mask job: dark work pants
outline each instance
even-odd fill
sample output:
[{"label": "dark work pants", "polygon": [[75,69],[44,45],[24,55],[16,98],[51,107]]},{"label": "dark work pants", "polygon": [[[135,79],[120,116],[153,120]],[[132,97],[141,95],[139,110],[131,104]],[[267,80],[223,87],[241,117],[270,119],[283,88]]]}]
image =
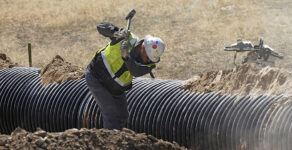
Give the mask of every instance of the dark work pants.
[{"label": "dark work pants", "polygon": [[120,130],[125,127],[128,119],[129,114],[127,108],[127,102],[126,98],[125,93],[122,94],[118,96],[112,96],[107,89],[103,87],[103,86],[97,79],[92,76],[91,76],[89,72],[86,72],[86,76],[85,77],[87,84],[88,87],[90,91],[97,103],[101,111],[103,119],[103,127],[106,129],[116,129]]}]

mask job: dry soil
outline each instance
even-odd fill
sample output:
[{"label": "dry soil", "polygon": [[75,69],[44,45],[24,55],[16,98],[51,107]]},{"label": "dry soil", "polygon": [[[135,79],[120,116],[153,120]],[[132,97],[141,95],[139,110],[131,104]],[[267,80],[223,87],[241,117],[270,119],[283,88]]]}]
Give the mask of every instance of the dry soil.
[{"label": "dry soil", "polygon": [[189,90],[193,92],[202,92],[206,93],[211,92],[216,92],[220,91],[224,94],[238,94],[239,96],[248,95],[248,94],[256,96],[261,94],[270,95],[277,95],[284,94],[284,96],[291,97],[292,89],[292,73],[287,70],[283,69],[269,67],[261,68],[257,66],[251,64],[242,65],[234,68],[233,69],[216,71],[205,72],[197,76],[186,81],[182,88],[182,89]]},{"label": "dry soil", "polygon": [[74,128],[75,129],[70,129],[63,132],[50,133],[39,129],[35,133],[28,132],[20,128],[16,128],[10,135],[0,135],[0,150],[17,149],[66,149],[70,150],[75,149],[85,149],[108,150],[182,150],[187,149],[180,146],[174,142],[172,143],[160,140],[150,135],[138,134],[131,130],[125,128],[121,131],[117,130],[95,129],[87,129],[83,128],[79,130]]},{"label": "dry soil", "polygon": [[52,60],[41,69],[40,74],[42,78],[42,81],[43,85],[47,85],[50,83],[62,83],[67,81],[72,80],[80,79],[84,77],[84,69],[82,69],[82,68],[65,61],[64,60],[61,56],[57,55],[52,59]]},{"label": "dry soil", "polygon": [[10,68],[15,66],[19,66],[18,65],[17,63],[13,63],[10,58],[5,55],[7,54],[0,53],[0,70],[6,68]]}]

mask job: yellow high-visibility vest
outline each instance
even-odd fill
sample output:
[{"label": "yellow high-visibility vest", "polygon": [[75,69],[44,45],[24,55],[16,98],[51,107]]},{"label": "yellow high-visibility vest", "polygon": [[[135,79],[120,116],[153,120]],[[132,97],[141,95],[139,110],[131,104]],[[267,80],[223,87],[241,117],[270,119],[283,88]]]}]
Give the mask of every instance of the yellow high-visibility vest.
[{"label": "yellow high-visibility vest", "polygon": [[[107,69],[107,70],[111,76],[118,84],[122,86],[126,86],[130,84],[133,78],[133,77],[130,73],[126,67],[121,55],[121,53],[120,46],[121,48],[120,42],[119,42],[114,45],[110,45],[110,43],[104,48],[99,50],[94,54],[93,59],[97,53],[101,53],[102,59],[103,57],[103,62]],[[129,36],[130,44],[129,53],[133,49],[135,44],[138,40],[138,39],[135,35],[131,33],[130,38]]]}]

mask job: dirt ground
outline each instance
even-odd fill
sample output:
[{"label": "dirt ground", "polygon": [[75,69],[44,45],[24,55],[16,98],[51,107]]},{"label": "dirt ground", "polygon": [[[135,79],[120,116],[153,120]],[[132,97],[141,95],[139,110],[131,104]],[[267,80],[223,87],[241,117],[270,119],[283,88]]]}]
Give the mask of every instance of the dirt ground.
[{"label": "dirt ground", "polygon": [[238,94],[239,96],[248,95],[248,94],[256,96],[261,94],[272,95],[278,95],[283,94],[288,97],[292,96],[292,73],[284,69],[273,68],[271,67],[260,68],[254,65],[250,65],[246,64],[247,65],[242,65],[228,70],[212,71],[203,73],[195,77],[185,81],[185,83],[181,89],[189,90],[193,92],[206,92],[204,93],[212,92],[216,92],[220,91],[224,94]]},{"label": "dirt ground", "polygon": [[47,64],[41,69],[40,74],[42,78],[42,84],[46,86],[47,85],[50,83],[62,83],[66,81],[80,79],[84,77],[84,69],[82,69],[82,68],[65,61],[61,56],[57,55],[52,59],[52,61]]},{"label": "dirt ground", "polygon": [[[68,1],[52,0],[32,0],[28,1],[24,0],[2,0],[0,3],[0,52],[9,55],[12,60],[24,66],[28,65],[27,52],[27,43],[30,42],[32,47],[32,66],[41,68],[55,56],[60,55],[73,64],[85,68],[90,61],[93,55],[98,49],[103,48],[110,40],[97,33],[96,24],[103,22],[110,22],[120,27],[126,27],[126,22],[125,17],[129,11],[134,8],[137,12],[131,24],[131,31],[141,38],[148,34],[160,37],[165,42],[166,46],[165,52],[162,57],[156,68],[153,72],[156,78],[185,80],[190,78],[196,74],[202,73],[207,71],[229,69],[233,68],[233,52],[227,52],[223,50],[225,46],[235,43],[238,38],[249,41],[257,45],[260,37],[264,37],[264,43],[268,45],[277,51],[284,54],[284,60],[276,59],[276,66],[280,68],[292,69],[291,43],[292,39],[292,0],[193,0],[165,1],[147,0],[149,1],[123,0],[118,1],[112,0],[103,0],[97,1],[89,0],[85,0],[81,3],[77,0]],[[239,53],[237,63],[242,61],[246,53]]]},{"label": "dirt ground", "polygon": [[5,55],[7,54],[0,53],[0,70],[6,68],[10,68],[15,66],[19,66],[18,65],[17,63],[13,63],[10,58]]},{"label": "dirt ground", "polygon": [[87,129],[83,128],[79,130],[75,129],[66,130],[65,132],[50,133],[39,129],[35,133],[28,132],[20,128],[16,128],[10,135],[0,135],[0,150],[17,149],[71,149],[85,149],[108,150],[183,150],[187,148],[179,146],[176,142],[172,143],[160,140],[150,135],[138,134],[131,130],[125,128],[120,131],[116,130],[96,129]]}]

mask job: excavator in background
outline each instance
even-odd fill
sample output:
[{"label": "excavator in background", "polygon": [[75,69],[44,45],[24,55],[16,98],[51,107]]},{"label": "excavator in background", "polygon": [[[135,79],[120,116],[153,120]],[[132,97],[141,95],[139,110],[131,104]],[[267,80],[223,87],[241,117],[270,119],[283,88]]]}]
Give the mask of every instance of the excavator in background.
[{"label": "excavator in background", "polygon": [[277,52],[272,48],[267,45],[264,45],[264,40],[261,36],[259,43],[259,45],[254,45],[249,41],[242,41],[242,39],[238,39],[237,42],[229,46],[224,47],[224,51],[234,51],[236,52],[234,56],[234,64],[237,66],[235,62],[237,56],[237,52],[244,52],[248,51],[248,53],[247,55],[242,62],[242,64],[246,64],[254,63],[262,67],[269,66],[274,67],[275,65],[275,61],[273,60],[269,60],[270,56],[274,56],[272,57],[277,58],[283,59],[284,58],[283,54]]}]

